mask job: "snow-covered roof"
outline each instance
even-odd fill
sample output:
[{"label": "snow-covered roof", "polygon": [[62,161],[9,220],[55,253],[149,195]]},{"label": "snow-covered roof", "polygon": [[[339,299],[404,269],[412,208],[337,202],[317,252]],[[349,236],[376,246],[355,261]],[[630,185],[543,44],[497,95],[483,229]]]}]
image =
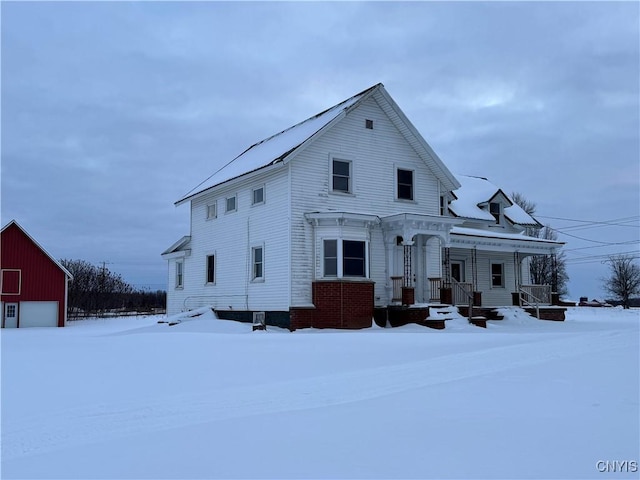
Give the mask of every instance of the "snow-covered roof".
[{"label": "snow-covered roof", "polygon": [[234,178],[282,161],[304,143],[310,139],[339,116],[344,113],[357,102],[382,84],[378,84],[338,104],[283,131],[269,137],[251,146],[185,195],[176,204],[181,204],[197,194]]},{"label": "snow-covered roof", "polygon": [[189,244],[191,240],[191,236],[184,236],[181,238],[163,252],[162,253],[161,255],[166,255],[174,253],[182,250]]},{"label": "snow-covered roof", "polygon": [[380,106],[405,137],[447,189],[456,189],[459,185],[457,180],[422,137],[386,91],[381,82],[312,117],[285,130],[269,137],[251,146],[190,191],[176,202],[176,206],[189,201],[198,194],[231,180],[269,166],[284,162],[311,141],[318,136],[363,101],[375,94]]},{"label": "snow-covered roof", "polygon": [[449,205],[449,210],[456,216],[465,218],[492,221],[495,220],[492,214],[486,209],[481,208],[481,204],[486,204],[499,195],[503,195],[510,204],[503,209],[504,214],[512,223],[525,226],[540,226],[539,222],[520,207],[503,191],[485,178],[462,175],[455,175],[462,186],[454,192],[455,198]]},{"label": "snow-covered roof", "polygon": [[499,231],[494,231],[471,228],[455,226],[451,229],[450,233],[459,235],[508,240],[524,241],[550,245],[560,247],[565,244],[564,242],[533,237],[527,235],[523,233],[506,233]]}]

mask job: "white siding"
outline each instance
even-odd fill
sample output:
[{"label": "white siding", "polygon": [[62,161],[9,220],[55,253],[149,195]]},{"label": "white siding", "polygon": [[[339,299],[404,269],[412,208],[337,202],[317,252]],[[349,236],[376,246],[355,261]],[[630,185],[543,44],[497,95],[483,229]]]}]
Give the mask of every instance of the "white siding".
[{"label": "white siding", "polygon": [[[400,213],[416,213],[437,215],[439,211],[439,187],[435,177],[380,108],[375,99],[371,98],[352,111],[328,132],[309,146],[291,161],[292,215],[291,219],[292,269],[292,305],[306,305],[311,303],[311,283],[314,273],[312,259],[314,255],[312,241],[313,230],[303,217],[304,213],[318,211],[338,211],[374,214],[384,216]],[[352,194],[330,193],[330,175],[329,162],[332,155],[352,162]],[[376,282],[375,296],[383,295],[387,275],[384,271],[385,260],[384,245],[378,232],[373,234],[371,246],[371,278]],[[396,167],[414,169],[414,202],[395,200]],[[365,119],[373,120],[373,129],[365,129]]]},{"label": "white siding", "polygon": [[[272,171],[269,175],[241,181],[217,190],[214,194],[205,195],[191,202],[191,254],[184,259],[184,289],[175,289],[175,260],[169,260],[169,285],[168,314],[185,309],[211,304],[220,309],[249,310],[289,310],[288,274],[289,270],[287,167],[283,165],[281,169]],[[260,245],[264,248],[264,281],[252,281],[251,248]],[[206,284],[206,255],[215,255],[215,284]],[[265,186],[265,203],[252,206],[252,188]],[[225,213],[225,199],[237,194],[237,211]],[[217,218],[207,220],[207,206],[213,202],[217,203]]]},{"label": "white siding", "polygon": [[[514,261],[514,257],[513,253],[504,253],[496,252],[478,251],[477,258],[478,290],[482,292],[482,305],[502,305],[506,306],[512,304],[512,292],[516,291],[515,280]],[[504,287],[493,287],[491,283],[491,263],[504,263]]]}]

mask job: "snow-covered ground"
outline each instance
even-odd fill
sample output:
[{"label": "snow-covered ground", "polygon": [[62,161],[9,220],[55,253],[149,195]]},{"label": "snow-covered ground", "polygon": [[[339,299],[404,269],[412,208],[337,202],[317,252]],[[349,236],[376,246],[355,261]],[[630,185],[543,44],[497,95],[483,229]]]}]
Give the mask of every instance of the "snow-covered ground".
[{"label": "snow-covered ground", "polygon": [[160,317],[77,321],[62,329],[2,330],[2,478],[449,478],[639,478],[639,311],[608,308],[571,308],[565,322],[538,321],[515,309],[505,309],[505,320],[491,322],[487,330],[468,325],[464,319],[451,320],[443,332],[412,325],[394,329],[371,328],[363,331],[301,330],[292,333],[275,328],[253,332],[249,324],[218,320],[208,313],[173,326],[157,323]]}]

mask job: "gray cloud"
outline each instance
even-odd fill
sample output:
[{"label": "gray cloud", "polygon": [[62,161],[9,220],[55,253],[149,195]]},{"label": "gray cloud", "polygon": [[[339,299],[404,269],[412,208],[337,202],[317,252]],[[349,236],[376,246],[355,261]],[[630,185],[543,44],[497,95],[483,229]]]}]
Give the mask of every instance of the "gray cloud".
[{"label": "gray cloud", "polygon": [[[173,208],[173,202],[245,148],[380,81],[453,172],[487,176],[508,191],[518,190],[537,203],[539,215],[600,221],[639,215],[639,7],[635,2],[515,2],[372,2],[278,3],[70,2],[12,3],[2,5],[2,222],[15,217],[57,256],[113,262],[113,267],[133,283],[163,285],[166,269],[158,254],[188,230],[188,208]],[[571,288],[573,296],[599,294],[598,278],[605,268],[596,261],[576,268]],[[638,229],[620,227],[579,231],[583,237],[602,242],[638,239]],[[569,248],[598,245],[567,237]],[[586,255],[616,250],[611,247],[580,251]],[[548,220],[558,228],[576,223]]]}]

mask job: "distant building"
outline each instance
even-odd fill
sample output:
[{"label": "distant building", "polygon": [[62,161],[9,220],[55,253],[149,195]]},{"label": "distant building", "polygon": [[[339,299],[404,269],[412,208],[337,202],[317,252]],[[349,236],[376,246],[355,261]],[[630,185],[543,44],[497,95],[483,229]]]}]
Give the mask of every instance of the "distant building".
[{"label": "distant building", "polygon": [[0,235],[0,255],[2,328],[44,327],[64,327],[67,319],[67,303],[68,281],[72,280],[72,275],[14,220],[2,228]]},{"label": "distant building", "polygon": [[550,286],[530,286],[528,258],[533,255],[553,255],[563,244],[524,235],[525,228],[541,225],[515,204],[509,196],[484,178],[455,176],[443,163],[380,83],[321,113],[252,146],[175,203],[190,203],[191,232],[162,253],[169,265],[168,315],[211,304],[220,317],[247,320],[256,312],[266,312],[267,322],[293,329],[306,326],[344,328],[370,327],[374,308],[420,303],[469,304],[488,306],[511,305],[519,291],[538,297],[543,305],[551,302]]}]

